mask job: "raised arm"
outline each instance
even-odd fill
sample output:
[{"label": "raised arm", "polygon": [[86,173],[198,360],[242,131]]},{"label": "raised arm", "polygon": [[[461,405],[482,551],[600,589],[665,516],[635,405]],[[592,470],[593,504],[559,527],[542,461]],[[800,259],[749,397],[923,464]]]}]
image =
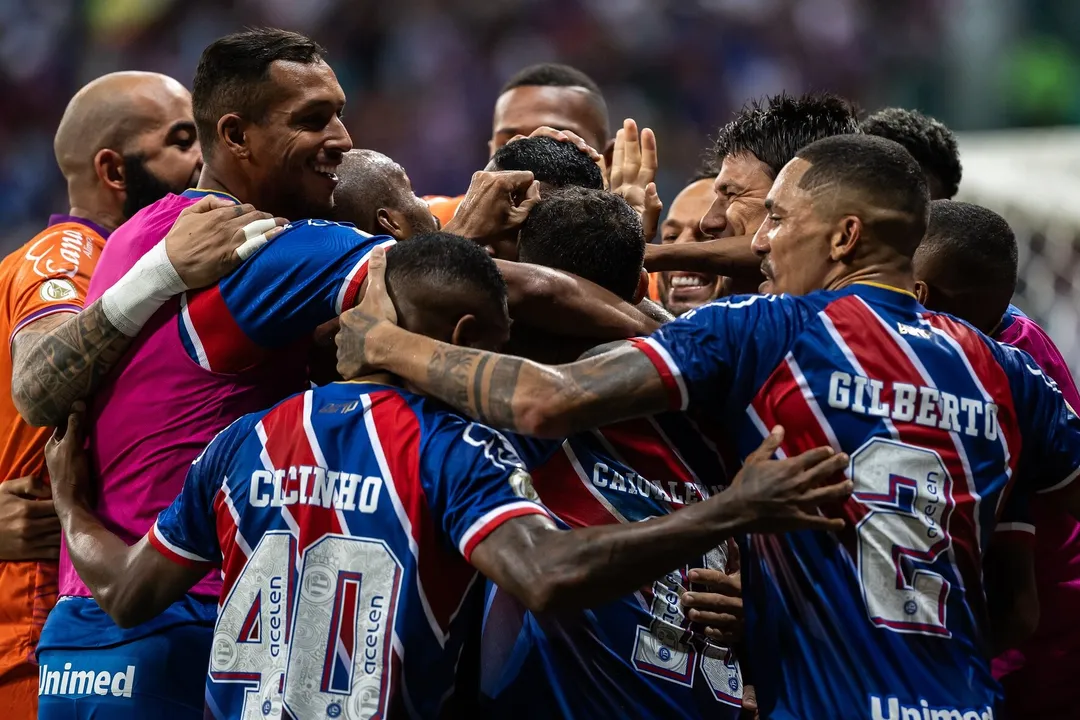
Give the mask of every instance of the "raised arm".
[{"label": "raised arm", "polygon": [[[184,210],[163,240],[135,264],[130,271],[96,301],[77,314],[47,316],[18,331],[12,342],[12,398],[17,410],[30,425],[41,426],[61,424],[73,402],[90,396],[120,360],[141,328],[166,300],[183,291],[208,285],[220,279],[278,231],[272,229],[286,222],[255,210],[251,205],[238,205],[210,195]],[[244,232],[251,223],[258,223],[252,232]]]},{"label": "raised arm", "polygon": [[104,527],[90,508],[88,497],[89,481],[81,429],[85,408],[80,402],[70,414],[66,427],[57,431],[47,444],[45,453],[53,489],[56,508],[63,530],[69,555],[78,574],[90,589],[99,605],[120,627],[131,627],[154,617],[183,596],[209,570],[207,565],[186,567],[169,560],[151,545],[146,537],[131,547]]},{"label": "raised arm", "polygon": [[593,607],[631,592],[693,557],[699,557],[735,532],[784,532],[800,529],[835,530],[843,528],[843,520],[825,518],[816,512],[817,505],[841,500],[849,495],[853,485],[840,474],[849,459],[822,447],[787,460],[764,460],[779,446],[783,431],[777,427],[758,451],[761,461],[749,461],[728,491],[674,513],[638,523],[608,525],[560,532],[547,519],[537,515],[522,516],[504,523],[477,546],[469,560],[486,576],[521,600],[529,609],[538,612],[562,608]]}]

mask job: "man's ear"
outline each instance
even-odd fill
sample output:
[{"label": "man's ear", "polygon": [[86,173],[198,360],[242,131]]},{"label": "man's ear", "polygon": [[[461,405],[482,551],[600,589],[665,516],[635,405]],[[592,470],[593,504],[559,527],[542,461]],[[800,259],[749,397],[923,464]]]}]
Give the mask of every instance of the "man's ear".
[{"label": "man's ear", "polygon": [[451,344],[463,347],[477,347],[481,341],[480,325],[475,316],[471,314],[466,314],[459,319],[454,328],[449,341]]},{"label": "man's ear", "polygon": [[928,303],[930,296],[930,288],[923,280],[915,280],[914,292],[916,297],[921,305],[928,308]]},{"label": "man's ear", "polygon": [[405,233],[401,224],[393,211],[382,207],[377,210],[376,219],[377,226],[383,229],[387,235],[389,235],[400,241],[406,239]]},{"label": "man's ear", "polygon": [[850,260],[854,255],[861,238],[863,226],[862,220],[856,216],[851,215],[842,217],[838,230],[833,236],[830,251],[830,258],[836,261]]},{"label": "man's ear", "polygon": [[637,287],[634,294],[632,304],[636,305],[642,301],[648,295],[650,284],[650,277],[648,272],[643,267],[640,272]]},{"label": "man's ear", "polygon": [[123,156],[114,150],[110,149],[100,149],[92,160],[95,172],[102,184],[115,192],[126,192],[126,177]]},{"label": "man's ear", "polygon": [[239,159],[245,159],[249,157],[250,153],[245,130],[247,123],[239,116],[235,114],[227,114],[220,118],[217,124],[217,132],[219,140],[223,143],[230,153]]},{"label": "man's ear", "polygon": [[601,167],[604,180],[605,189],[610,186],[610,175],[615,144],[615,139],[611,138],[601,153],[603,159],[603,163]]}]

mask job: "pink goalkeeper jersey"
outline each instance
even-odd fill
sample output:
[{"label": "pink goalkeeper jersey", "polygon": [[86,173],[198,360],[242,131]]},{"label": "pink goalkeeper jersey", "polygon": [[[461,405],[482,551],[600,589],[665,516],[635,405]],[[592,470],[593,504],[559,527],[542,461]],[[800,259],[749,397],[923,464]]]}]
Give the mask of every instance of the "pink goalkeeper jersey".
[{"label": "pink goalkeeper jersey", "polygon": [[[307,363],[310,335],[315,328],[354,304],[366,275],[366,261],[374,245],[389,245],[392,239],[370,236],[347,225],[316,221],[298,221],[217,285],[171,299],[152,317],[91,403],[90,446],[92,468],[99,482],[97,513],[104,523],[130,544],[140,539],[180,492],[189,466],[219,431],[244,414],[260,411],[307,387]],[[92,277],[87,303],[93,302],[166,234],[182,211],[209,191],[189,190],[180,196],[169,195],[139,212],[112,235]],[[60,561],[60,595],[91,596],[74,569],[64,547]],[[217,599],[221,585],[219,571],[214,571],[193,588],[191,593]]]},{"label": "pink goalkeeper jersey", "polygon": [[[1036,580],[1040,606],[1040,618],[1037,632],[1017,649],[1008,651],[994,661],[993,672],[1006,686],[1006,700],[1012,717],[1058,717],[1058,712],[1074,706],[1072,702],[1080,700],[1080,687],[1075,680],[1080,664],[1080,525],[1060,508],[1036,499],[1031,508],[1036,527]],[[1080,409],[1080,395],[1063,357],[1048,335],[1033,321],[1011,307],[1002,325],[994,334],[994,339],[1027,352],[1057,385],[1067,403],[1075,409]]]}]

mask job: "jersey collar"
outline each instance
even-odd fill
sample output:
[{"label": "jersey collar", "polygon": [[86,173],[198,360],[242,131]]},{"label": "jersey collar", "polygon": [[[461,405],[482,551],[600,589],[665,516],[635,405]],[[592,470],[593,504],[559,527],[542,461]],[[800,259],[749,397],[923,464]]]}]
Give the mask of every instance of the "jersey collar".
[{"label": "jersey collar", "polygon": [[903,308],[911,309],[917,312],[924,310],[914,293],[894,286],[868,281],[858,281],[848,286],[847,290],[852,293],[864,297],[871,297],[880,302]]},{"label": "jersey collar", "polygon": [[181,197],[197,200],[209,195],[214,195],[223,199],[229,200],[240,205],[240,201],[232,195],[223,191],[198,188],[190,188],[181,193]]},{"label": "jersey collar", "polygon": [[103,239],[107,239],[111,232],[91,221],[85,218],[63,214],[54,214],[49,217],[48,225],[51,226],[63,223],[75,223],[83,225],[94,231]]}]

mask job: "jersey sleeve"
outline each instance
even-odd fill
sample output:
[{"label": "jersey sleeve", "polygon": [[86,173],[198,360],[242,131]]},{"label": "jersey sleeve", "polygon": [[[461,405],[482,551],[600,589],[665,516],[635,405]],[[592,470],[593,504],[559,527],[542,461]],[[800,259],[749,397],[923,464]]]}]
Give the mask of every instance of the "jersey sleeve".
[{"label": "jersey sleeve", "polygon": [[216,532],[215,501],[224,484],[229,461],[256,423],[251,416],[245,416],[220,432],[190,466],[181,492],[169,507],[161,512],[148,534],[148,540],[161,554],[179,564],[188,566],[215,565],[221,563],[221,551]]},{"label": "jersey sleeve", "polygon": [[208,370],[226,373],[241,372],[266,358],[271,350],[282,348],[310,335],[315,328],[354,306],[367,275],[367,264],[374,247],[390,247],[395,241],[387,236],[371,236],[350,225],[312,220],[307,220],[291,226],[215,286],[182,295],[180,330],[182,343],[193,360]]},{"label": "jersey sleeve", "polygon": [[425,435],[421,449],[421,476],[432,512],[445,535],[468,562],[476,546],[501,524],[513,518],[531,514],[548,515],[533,489],[531,479],[516,451],[505,436],[483,425],[465,420],[447,413],[438,413],[427,418]]},{"label": "jersey sleeve", "polygon": [[1022,351],[995,343],[1012,386],[1022,441],[1018,480],[1026,491],[1043,494],[1063,490],[1073,484],[1080,472],[1080,419],[1064,399],[1055,382],[1046,375],[1031,356]]},{"label": "jersey sleeve", "polygon": [[60,313],[78,313],[84,306],[91,275],[100,253],[99,240],[76,223],[62,223],[51,227],[22,251],[23,257],[15,271],[11,291],[10,342],[20,330],[43,317]]},{"label": "jersey sleeve", "polygon": [[650,360],[661,376],[670,398],[670,409],[684,411],[693,408],[717,407],[724,403],[735,386],[757,387],[758,374],[764,367],[770,371],[782,355],[786,341],[797,328],[803,315],[797,301],[786,296],[739,296],[701,306],[666,324],[652,335],[634,343]]}]

